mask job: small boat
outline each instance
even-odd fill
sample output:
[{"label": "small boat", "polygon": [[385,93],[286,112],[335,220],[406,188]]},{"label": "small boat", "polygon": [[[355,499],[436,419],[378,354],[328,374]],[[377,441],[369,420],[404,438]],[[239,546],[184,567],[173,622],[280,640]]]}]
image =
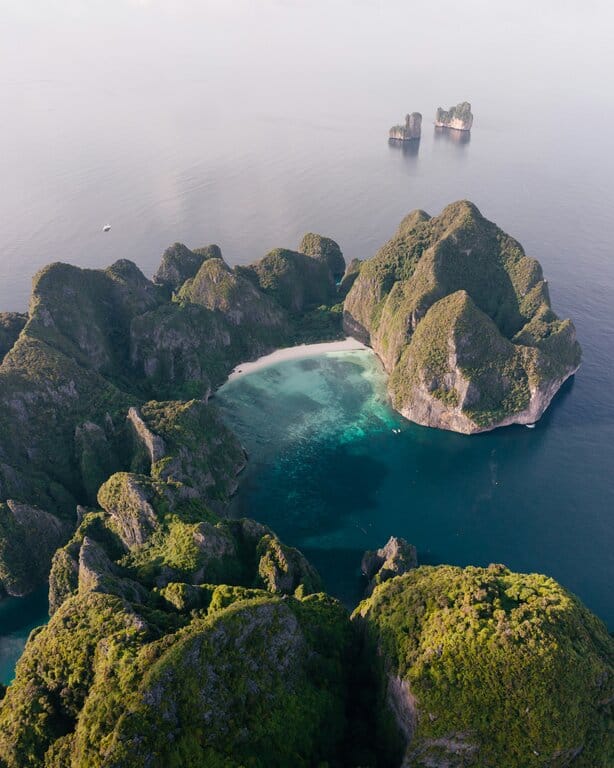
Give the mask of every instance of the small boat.
[{"label": "small boat", "polygon": [[530,429],[534,429],[536,425],[537,424],[533,423],[531,424],[525,424],[525,427]]},{"label": "small boat", "polygon": [[103,232],[107,232],[110,231],[111,227],[111,225],[109,224],[105,224],[103,227]]}]

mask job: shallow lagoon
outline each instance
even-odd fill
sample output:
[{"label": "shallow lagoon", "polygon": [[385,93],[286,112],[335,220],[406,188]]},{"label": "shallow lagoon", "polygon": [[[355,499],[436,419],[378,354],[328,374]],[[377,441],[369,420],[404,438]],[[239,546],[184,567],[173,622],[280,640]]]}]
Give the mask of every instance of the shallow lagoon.
[{"label": "shallow lagoon", "polygon": [[391,410],[385,395],[385,373],[373,353],[362,351],[329,354],[275,364],[226,384],[215,397],[229,424],[237,431],[250,455],[250,462],[235,502],[234,513],[255,518],[271,526],[284,541],[300,548],[323,574],[327,589],[351,605],[361,596],[360,563],[363,550],[383,545],[390,535],[403,536],[416,545],[421,563],[486,564],[499,561],[516,570],[544,572],[575,592],[610,625],[614,624],[614,612],[608,589],[614,579],[609,527],[607,523],[608,474],[599,470],[600,460],[578,452],[590,439],[574,421],[572,382],[567,384],[537,428],[511,427],[471,437],[411,425]]}]

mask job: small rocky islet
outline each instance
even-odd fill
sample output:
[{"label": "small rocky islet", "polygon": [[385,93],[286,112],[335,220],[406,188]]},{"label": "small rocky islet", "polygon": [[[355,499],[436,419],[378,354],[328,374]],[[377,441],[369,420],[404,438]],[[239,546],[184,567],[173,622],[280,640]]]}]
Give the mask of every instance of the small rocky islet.
[{"label": "small rocky islet", "polygon": [[[453,131],[459,131],[468,134],[473,126],[473,116],[470,102],[462,102],[446,110],[440,107],[436,111],[434,124],[437,129],[449,129]],[[422,114],[418,112],[413,112],[405,116],[405,123],[393,126],[389,131],[389,141],[393,144],[408,142],[418,142],[421,137]]]},{"label": "small rocky islet", "polygon": [[433,218],[418,210],[404,219],[396,235],[370,261],[346,263],[332,239],[307,234],[296,252],[278,248],[253,265],[229,268],[216,245],[192,250],[178,243],[167,250],[152,282],[127,260],[98,271],[54,263],[36,275],[28,316],[2,316],[0,384],[0,580],[4,594],[25,595],[49,578],[50,624],[34,631],[0,704],[0,767],[220,766],[491,766],[495,768],[607,768],[612,762],[611,715],[614,643],[604,626],[580,601],[546,576],[512,573],[499,564],[484,568],[418,565],[415,548],[397,538],[362,559],[367,595],[352,613],[324,592],[319,576],[303,555],[258,522],[224,515],[247,459],[241,445],[219,416],[211,395],[236,364],[281,346],[339,338],[349,331],[369,342],[387,367],[393,406],[417,422],[468,433],[538,418],[562,382],[579,367],[580,353],[572,323],[553,314],[539,264],[468,202],[458,202]]}]

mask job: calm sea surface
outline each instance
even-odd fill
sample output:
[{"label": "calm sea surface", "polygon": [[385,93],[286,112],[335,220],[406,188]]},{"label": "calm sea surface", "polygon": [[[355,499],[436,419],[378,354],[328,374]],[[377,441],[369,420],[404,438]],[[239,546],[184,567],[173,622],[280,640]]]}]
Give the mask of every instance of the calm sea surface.
[{"label": "calm sea surface", "polygon": [[[295,247],[306,230],[336,238],[347,258],[372,256],[407,212],[418,206],[434,214],[453,199],[469,198],[543,263],[556,311],[574,319],[584,351],[584,365],[536,431],[512,429],[471,439],[409,427],[395,444],[385,430],[354,440],[337,463],[297,458],[295,492],[299,497],[316,482],[331,499],[319,515],[290,513],[275,525],[288,541],[310,547],[332,590],[341,591],[358,552],[395,532],[416,541],[426,561],[474,562],[505,561],[512,567],[545,570],[579,593],[593,609],[613,625],[614,541],[612,531],[614,484],[614,155],[611,135],[614,12],[606,2],[445,2],[412,9],[407,2],[262,0],[258,2],[127,0],[101,2],[0,0],[0,310],[25,310],[33,272],[50,261],[62,260],[85,266],[104,266],[119,258],[131,258],[151,276],[165,247],[176,240],[195,246],[217,241],[230,264],[248,263],[276,246]],[[434,111],[465,99],[471,101],[476,118],[469,142],[433,132]],[[371,484],[358,498],[373,504],[364,540],[345,538],[355,472],[346,473],[354,455],[361,457],[357,482]],[[408,151],[387,145],[387,129],[414,109],[424,113],[421,145]],[[344,431],[363,408],[352,376],[328,382],[336,397],[356,402],[344,412]],[[273,483],[268,503],[262,487],[253,489],[253,515],[261,517],[283,490]],[[280,460],[272,451],[268,472]]]}]

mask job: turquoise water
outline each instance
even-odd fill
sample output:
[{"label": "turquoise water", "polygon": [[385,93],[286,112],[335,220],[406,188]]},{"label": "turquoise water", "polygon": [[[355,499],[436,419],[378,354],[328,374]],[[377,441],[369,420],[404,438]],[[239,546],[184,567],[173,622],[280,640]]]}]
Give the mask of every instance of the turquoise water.
[{"label": "turquoise water", "polygon": [[0,682],[7,684],[12,681],[16,664],[22,652],[30,632],[48,620],[47,586],[45,586],[29,596],[21,599],[9,598],[0,601]]},{"label": "turquoise water", "polygon": [[[401,436],[391,435],[392,415],[367,385],[379,378],[335,362],[338,379],[294,363],[252,375],[242,405],[229,402],[249,381],[227,387],[228,409],[254,458],[237,504],[309,552],[336,593],[355,599],[360,552],[397,532],[416,543],[425,562],[506,562],[512,567],[546,571],[564,582],[614,627],[614,577],[614,355],[614,258],[614,161],[609,127],[614,120],[614,100],[606,98],[614,62],[611,4],[536,3],[525,0],[507,4],[443,2],[428,4],[311,1],[244,3],[195,2],[56,3],[5,3],[0,31],[3,65],[0,92],[8,119],[1,122],[0,310],[25,310],[35,269],[55,259],[98,268],[125,256],[153,275],[163,249],[178,239],[192,246],[217,241],[230,264],[247,264],[276,246],[295,247],[306,230],[336,238],[348,259],[370,257],[392,235],[404,215],[418,207],[435,214],[453,200],[468,198],[543,263],[557,313],[574,318],[584,353],[583,367],[535,430],[516,428],[470,439],[404,424]],[[0,603],[0,664],[47,613],[43,600],[37,617],[23,603]],[[464,99],[472,101],[475,120],[469,142],[433,130],[434,111]],[[388,145],[388,128],[416,108],[424,114],[421,143],[407,151]]]},{"label": "turquoise water", "polygon": [[[582,399],[576,397],[574,382],[565,386],[536,428],[512,427],[470,437],[411,425],[391,410],[385,396],[385,373],[371,352],[344,352],[276,364],[226,384],[216,396],[228,422],[240,436],[251,458],[235,503],[235,514],[250,516],[271,526],[284,541],[300,548],[320,570],[328,589],[350,605],[358,600],[363,589],[359,569],[363,550],[382,545],[390,535],[403,536],[417,546],[420,562],[485,565],[499,561],[516,570],[545,572],[563,583],[612,626],[614,613],[610,590],[614,582],[613,539],[608,517],[613,506],[607,454],[590,451],[590,424],[582,424]],[[579,444],[585,445],[586,453],[576,453]]]}]

